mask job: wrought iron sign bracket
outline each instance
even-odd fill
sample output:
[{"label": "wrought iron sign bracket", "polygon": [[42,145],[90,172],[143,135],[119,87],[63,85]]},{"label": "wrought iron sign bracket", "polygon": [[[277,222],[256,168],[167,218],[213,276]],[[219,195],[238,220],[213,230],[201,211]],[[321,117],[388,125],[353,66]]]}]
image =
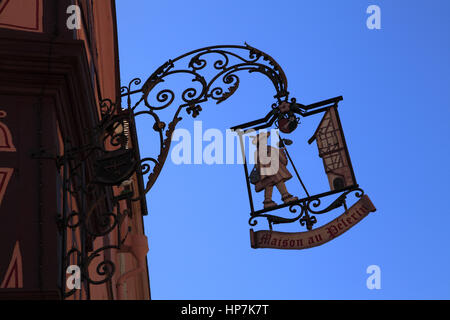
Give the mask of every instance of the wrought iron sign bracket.
[{"label": "wrought iron sign bracket", "polygon": [[[90,285],[96,285],[104,283],[110,283],[116,268],[108,253],[111,250],[120,250],[131,230],[122,231],[121,227],[125,217],[133,215],[131,201],[135,196],[135,190],[122,186],[123,190],[119,195],[115,195],[112,188],[120,186],[136,172],[139,156],[137,152],[133,147],[136,143],[130,133],[130,124],[131,120],[129,112],[114,104],[109,100],[103,100],[101,104],[101,119],[96,127],[86,131],[88,144],[76,145],[64,137],[63,150],[61,155],[52,154],[44,149],[30,155],[34,159],[45,159],[55,161],[56,168],[61,174],[61,189],[62,201],[59,212],[55,218],[61,241],[61,275],[60,284],[62,297],[66,298],[77,293],[76,289],[66,290],[66,270],[69,265],[76,265],[80,266],[83,283],[88,300]],[[109,240],[102,246],[98,248],[93,247],[94,239],[107,236]],[[95,269],[95,274],[88,272]],[[127,206],[121,205],[122,200]]]},{"label": "wrought iron sign bracket", "polygon": [[[272,105],[270,111],[262,118],[230,128],[239,133],[241,144],[243,134],[249,130],[260,130],[274,126],[284,133],[289,133],[295,130],[300,122],[300,118],[326,112],[333,108],[337,108],[339,102],[343,100],[341,96],[306,105],[297,102],[295,98],[289,99],[286,76],[279,64],[270,56],[246,43],[245,46],[215,46],[198,49],[184,54],[168,61],[155,70],[139,89],[132,89],[132,86],[139,86],[143,80],[134,78],[128,85],[121,88],[121,98],[126,99],[126,109],[130,111],[133,119],[140,116],[149,116],[154,120],[153,128],[159,135],[159,154],[155,157],[145,157],[139,163],[141,176],[148,175],[142,196],[132,200],[140,200],[152,188],[162,170],[170,148],[172,134],[177,124],[182,120],[181,113],[183,109],[195,119],[202,110],[201,104],[209,100],[215,101],[218,105],[235,93],[240,83],[239,73],[243,71],[262,73],[271,81],[275,90],[274,96],[276,100]],[[310,231],[317,220],[314,214],[322,214],[347,204],[341,199],[353,191],[361,197],[363,192],[358,186],[351,167],[353,182],[329,192],[307,197],[288,204],[284,204],[270,209],[255,210],[250,189],[248,168],[245,161],[244,165],[251,210],[250,226],[255,226],[257,217],[266,217],[270,225],[298,221]],[[177,94],[173,89],[163,86],[166,81],[177,74],[191,77],[191,82],[184,90]],[[300,207],[300,214],[293,218],[286,218],[267,214],[267,212],[289,207],[291,214],[296,212],[295,206]],[[160,119],[159,113],[173,105],[177,95],[181,102],[175,106],[173,118],[168,120],[168,125]],[[341,194],[331,205],[321,211],[313,210],[321,204],[321,198]],[[139,96],[134,103],[131,97]],[[208,77],[208,71],[214,75]]]},{"label": "wrought iron sign bracket", "polygon": [[[342,96],[308,105],[299,104],[294,97],[289,100],[286,75],[278,63],[269,55],[245,43],[245,46],[233,45],[211,46],[195,50],[168,61],[155,70],[140,88],[132,89],[143,81],[136,77],[120,89],[119,101],[103,100],[100,105],[101,115],[98,125],[89,132],[90,143],[72,148],[69,142],[64,143],[63,156],[51,156],[42,150],[32,156],[37,159],[53,159],[62,174],[62,211],[57,220],[62,239],[61,266],[61,290],[64,297],[72,296],[76,291],[65,291],[66,267],[73,262],[81,266],[87,294],[91,285],[110,282],[115,271],[115,266],[106,253],[110,250],[119,250],[127,237],[129,230],[124,235],[120,228],[126,215],[131,216],[132,203],[140,200],[142,210],[146,213],[145,195],[151,190],[163,168],[169,152],[173,132],[182,118],[181,113],[183,109],[195,119],[202,111],[202,103],[212,100],[219,104],[231,97],[239,87],[241,81],[238,75],[243,72],[263,74],[270,80],[275,90],[274,99],[271,110],[262,118],[233,127],[239,134],[243,153],[242,137],[247,129],[260,130],[275,125],[281,132],[289,133],[295,130],[300,122],[300,118],[335,109]],[[341,207],[347,210],[346,197],[353,191],[359,198],[364,194],[356,183],[352,168],[353,184],[346,184],[331,191],[296,200],[270,209],[254,210],[249,181],[247,162],[243,162],[251,210],[249,224],[255,226],[259,218],[267,219],[271,231],[273,225],[297,222],[311,231],[317,220],[315,215],[320,215]],[[159,139],[159,152],[151,157],[141,157],[137,141],[136,122],[137,117],[149,117],[153,122],[152,127]],[[164,86],[170,78],[178,75],[189,76],[187,88],[179,92]],[[132,176],[136,174],[139,192],[124,188],[121,194],[114,196],[111,187],[120,185]],[[97,237],[111,236],[114,229],[116,238],[99,248],[93,248],[92,241]],[[340,194],[331,204],[322,209],[318,209],[324,197]],[[286,218],[271,213],[286,207],[296,216]],[[162,111],[174,105],[172,118],[162,120]],[[79,246],[68,247],[69,232],[72,240],[76,238],[80,240]],[[93,261],[98,261],[95,275],[89,274]],[[78,202],[76,208],[69,206],[73,198]],[[120,201],[125,201],[127,209],[121,210]],[[124,108],[121,100],[125,100]]]}]

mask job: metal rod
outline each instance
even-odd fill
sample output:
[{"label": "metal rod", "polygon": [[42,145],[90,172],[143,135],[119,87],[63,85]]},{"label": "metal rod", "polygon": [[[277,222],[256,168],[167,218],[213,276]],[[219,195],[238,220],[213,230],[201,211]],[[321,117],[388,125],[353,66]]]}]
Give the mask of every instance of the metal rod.
[{"label": "metal rod", "polygon": [[67,186],[67,182],[68,178],[67,179],[68,172],[67,174],[68,167],[66,154],[67,150],[67,145],[69,142],[65,138],[63,149],[64,147],[63,162],[63,195],[62,212],[61,235],[62,239],[61,250],[61,271],[60,269],[61,275],[61,299],[64,300],[66,295],[66,278],[67,258],[66,253],[67,255],[67,229],[66,225],[67,213],[67,208],[68,204],[67,197],[68,190]]},{"label": "metal rod", "polygon": [[142,89],[137,89],[139,90],[134,90],[120,95],[120,97],[124,97],[126,96],[130,97],[129,96],[137,93],[142,92]]},{"label": "metal rod", "polygon": [[249,199],[251,211],[252,216],[254,212],[254,207],[252,198],[251,187],[250,187],[248,171],[246,159],[245,152],[244,144],[243,143],[242,132],[239,130],[238,132],[243,160],[244,169],[246,180],[247,188]]},{"label": "metal rod", "polygon": [[[140,154],[139,143],[138,145],[135,115],[130,111],[130,120],[129,124],[130,136],[132,147],[135,151],[135,155],[136,159],[141,159]],[[144,184],[143,175],[141,174],[142,170],[141,162],[137,160],[136,173],[136,178],[138,186],[139,192],[139,196],[145,194],[145,188]],[[143,196],[140,201],[142,215],[148,215],[147,206],[147,200],[145,196]]]},{"label": "metal rod", "polygon": [[342,96],[338,96],[333,98],[317,102],[306,106],[302,107],[302,109],[308,110],[312,109],[329,104],[334,103],[338,103],[338,102],[343,100],[343,98]]},{"label": "metal rod", "polygon": [[[86,265],[88,253],[87,255],[87,226],[89,222],[87,219],[86,211],[87,207],[86,202],[86,192],[84,189],[86,185],[86,165],[84,161],[81,164],[81,183],[82,187],[80,192],[81,200],[81,209],[80,213],[81,213],[80,217],[81,221],[80,235],[82,255],[83,267],[88,273],[88,266]],[[86,278],[83,281],[87,300],[90,300],[90,291],[89,284]]]},{"label": "metal rod", "polygon": [[349,153],[347,145],[345,138],[344,132],[342,126],[337,108],[337,104],[336,104],[332,107],[336,109],[335,110],[336,119],[338,123],[341,134],[342,140],[344,147],[348,163],[349,169],[350,169],[353,181],[354,184],[358,184],[357,183],[353,168]]},{"label": "metal rod", "polygon": [[332,105],[318,109],[314,109],[316,110],[306,112],[301,114],[301,116],[305,117],[313,115],[319,113],[324,112],[330,109],[333,105]]}]

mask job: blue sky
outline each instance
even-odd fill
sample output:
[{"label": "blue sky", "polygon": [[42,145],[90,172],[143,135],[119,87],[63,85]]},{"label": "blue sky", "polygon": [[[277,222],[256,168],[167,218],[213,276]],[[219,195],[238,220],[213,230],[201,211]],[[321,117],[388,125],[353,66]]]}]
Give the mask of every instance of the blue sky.
[{"label": "blue sky", "polygon": [[[150,247],[148,258],[152,299],[450,299],[450,245],[448,194],[450,177],[448,166],[450,123],[450,25],[448,1],[324,1],[196,1],[133,1],[117,0],[121,78],[124,85],[135,76],[145,79],[165,61],[197,48],[221,44],[249,44],[269,54],[281,65],[287,76],[289,95],[306,104],[341,95],[345,98],[338,106],[358,183],[371,198],[377,210],[345,234],[321,247],[297,251],[249,248],[249,204],[241,165],[175,165],[169,158],[159,178],[147,197],[149,214],[144,220]],[[234,125],[261,117],[267,113],[273,101],[274,89],[265,77],[242,74],[239,90],[223,104],[205,103],[197,120],[201,120],[203,129],[216,128],[222,131]],[[306,144],[321,116],[302,120],[302,125],[289,137],[295,142],[289,149],[311,194],[327,191],[326,178],[315,145]],[[159,145],[152,137],[151,120],[138,122],[141,157],[156,156]],[[381,30],[368,30],[366,8],[373,3],[381,8]],[[366,268],[373,264],[381,267],[381,290],[368,290]],[[193,119],[183,111],[183,120],[177,127],[193,131]],[[301,195],[301,188],[288,181],[290,192]],[[321,225],[332,219],[331,215],[318,218]],[[262,220],[256,228],[265,229],[267,225]],[[297,231],[305,231],[296,224]],[[175,81],[173,87],[182,85]]]}]

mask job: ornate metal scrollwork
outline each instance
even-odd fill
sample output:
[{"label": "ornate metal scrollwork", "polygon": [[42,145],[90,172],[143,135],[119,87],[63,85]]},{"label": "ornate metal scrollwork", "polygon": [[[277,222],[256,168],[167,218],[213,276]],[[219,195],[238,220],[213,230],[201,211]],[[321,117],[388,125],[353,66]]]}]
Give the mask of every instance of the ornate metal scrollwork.
[{"label": "ornate metal scrollwork", "polygon": [[[108,253],[111,249],[120,250],[128,234],[128,229],[124,236],[121,226],[125,216],[130,215],[129,209],[122,209],[118,202],[122,200],[129,201],[133,193],[125,193],[119,197],[113,195],[109,188],[92,180],[88,188],[84,186],[72,188],[63,187],[63,192],[77,201],[78,211],[73,210],[69,213],[66,209],[59,218],[58,224],[63,241],[62,252],[62,295],[66,298],[76,293],[76,290],[70,290],[64,289],[66,278],[65,271],[69,265],[75,264],[80,267],[86,294],[89,299],[89,285],[96,285],[105,283],[111,280],[115,270],[115,266]],[[96,238],[108,237],[108,244],[94,249],[93,242]],[[85,185],[85,181],[78,181],[69,175],[65,181],[65,185],[80,183]],[[69,202],[66,195],[63,207],[68,208]],[[72,244],[66,251],[68,246],[68,238]],[[112,201],[106,201],[108,197],[112,197]],[[115,238],[110,236],[115,230]],[[79,168],[83,172],[84,165]],[[91,274],[94,269],[96,274]],[[96,198],[96,201],[88,201]]]},{"label": "ornate metal scrollwork", "polygon": [[[302,105],[297,103],[295,98],[288,99],[287,80],[283,70],[277,62],[269,55],[245,43],[245,46],[215,46],[198,49],[184,54],[174,59],[169,60],[154,71],[144,82],[138,78],[134,78],[128,85],[121,88],[121,96],[126,99],[127,110],[131,112],[135,118],[142,115],[150,115],[154,121],[153,128],[159,135],[160,146],[158,155],[152,158],[145,158],[138,167],[141,176],[147,174],[144,190],[144,194],[132,200],[141,200],[154,185],[166,161],[170,146],[172,134],[177,124],[182,120],[181,113],[183,108],[189,116],[196,118],[203,111],[202,104],[209,100],[215,101],[217,105],[232,96],[237,90],[241,82],[239,75],[243,71],[264,74],[274,85],[276,102],[272,104],[272,110],[266,117],[269,122],[256,121],[262,128],[271,125],[287,127],[291,131],[299,124],[300,118],[294,114],[307,115],[309,109]],[[325,208],[319,209],[321,202],[321,196],[315,196],[303,199],[290,205],[289,209],[291,213],[296,213],[299,206],[300,210],[296,216],[287,218],[265,213],[251,216],[249,222],[251,226],[257,225],[256,218],[263,217],[267,219],[271,228],[272,224],[289,223],[297,221],[310,231],[317,222],[316,216],[346,205],[345,199],[349,191],[345,191],[338,198]],[[164,83],[174,75],[187,76],[190,81],[178,93],[169,87],[164,87]],[[159,112],[168,108],[175,105],[173,118],[168,120],[168,126],[160,119]],[[280,106],[283,102],[287,107],[286,111],[281,111]],[[139,96],[134,103],[131,98],[135,95]],[[333,102],[343,98],[339,97],[329,100]],[[132,88],[138,86],[137,90]]]},{"label": "ornate metal scrollwork", "polygon": [[[274,86],[276,102],[272,106],[272,111],[263,120],[269,119],[265,126],[288,121],[289,126],[295,126],[299,121],[294,112],[302,115],[304,111],[294,98],[288,101],[287,80],[283,70],[274,59],[262,51],[245,44],[245,46],[213,46],[195,50],[168,61],[154,71],[143,84],[141,78],[135,78],[120,89],[120,97],[126,101],[124,109],[121,101],[103,100],[100,105],[101,117],[98,126],[89,131],[90,143],[77,147],[71,146],[69,141],[65,142],[64,156],[54,158],[63,172],[63,210],[57,221],[62,237],[62,262],[61,289],[64,298],[74,295],[77,291],[65,289],[66,269],[72,263],[80,266],[88,300],[89,286],[110,282],[117,268],[109,255],[110,250],[120,250],[130,230],[121,230],[124,217],[131,214],[131,201],[144,201],[146,193],[152,188],[162,170],[168,155],[174,130],[182,118],[181,113],[183,109],[195,119],[203,111],[202,104],[209,100],[221,103],[231,97],[237,90],[241,82],[240,72],[259,73],[267,77]],[[265,213],[252,215],[248,224],[255,226],[258,218],[265,218],[272,225],[298,221],[310,231],[317,221],[315,216],[346,205],[345,200],[347,193],[361,189],[352,189],[343,193],[330,205],[323,209],[317,209],[321,204],[321,199],[317,196],[299,200],[288,205],[293,217],[282,217]],[[136,136],[136,119],[141,116],[149,116],[153,121],[153,129],[159,137],[159,154],[140,158],[138,142],[132,139]],[[135,173],[138,179],[139,195],[124,189],[118,197],[112,191],[112,186],[117,186]],[[189,83],[178,92],[163,86],[174,75],[189,77]],[[173,116],[162,122],[162,112],[175,104]],[[100,237],[109,237],[100,248],[93,248],[93,241]],[[290,110],[282,113],[277,106],[284,102],[289,102]],[[68,205],[72,200],[77,203],[76,209]],[[125,200],[129,210],[118,204]],[[66,242],[70,237],[71,245]],[[145,174],[147,181],[142,181]],[[131,97],[137,97],[134,102]]]},{"label": "ornate metal scrollwork", "polygon": [[[187,114],[195,118],[202,112],[202,103],[211,100],[219,104],[235,93],[241,83],[238,75],[241,71],[258,72],[270,79],[275,89],[275,98],[279,101],[288,99],[287,82],[283,70],[270,56],[246,44],[245,46],[215,46],[195,50],[168,61],[154,71],[138,90],[133,90],[133,86],[141,86],[142,80],[138,78],[133,79],[128,85],[121,88],[121,97],[126,99],[126,108],[121,108],[121,101],[116,103],[108,99],[103,100],[100,105],[101,118],[99,124],[88,132],[90,142],[81,146],[72,146],[70,141],[65,141],[64,154],[55,158],[57,166],[63,170],[63,209],[57,220],[62,239],[62,264],[61,287],[63,298],[75,294],[77,290],[66,290],[65,285],[66,277],[65,270],[71,264],[80,265],[86,294],[89,300],[89,286],[109,282],[114,274],[116,268],[108,253],[111,250],[120,250],[128,234],[123,234],[121,227],[124,217],[133,213],[119,205],[119,201],[142,201],[157,179],[167,158],[171,143],[171,138],[177,124],[182,120],[181,112],[184,108]],[[151,157],[140,158],[137,141],[130,141],[130,137],[136,136],[135,119],[140,116],[150,116],[153,121],[153,129],[159,137],[159,154]],[[139,180],[147,174],[145,185],[141,180],[140,195],[124,190],[120,196],[114,196],[111,188],[130,178],[135,172]],[[192,82],[178,93],[170,88],[159,88],[173,75],[188,76]],[[168,126],[161,118],[160,112],[170,107],[176,101],[180,101],[175,110],[172,118],[167,120]],[[109,237],[101,248],[94,248],[93,244],[94,238]],[[141,95],[133,104],[131,97],[136,94]],[[69,206],[72,201],[77,202],[75,207]],[[44,154],[38,154],[35,158],[43,158]],[[116,239],[110,238],[114,231]]]},{"label": "ornate metal scrollwork", "polygon": [[[81,146],[75,146],[69,141],[65,140],[63,156],[55,157],[58,168],[63,171],[62,184],[62,211],[57,219],[57,223],[62,241],[61,250],[61,292],[63,299],[76,294],[77,290],[67,290],[66,285],[66,270],[69,265],[76,265],[80,267],[86,298],[89,299],[89,286],[109,282],[114,274],[116,268],[110,257],[109,251],[113,249],[120,250],[128,234],[128,229],[124,234],[121,227],[125,216],[132,214],[130,205],[125,206],[120,205],[120,201],[130,202],[134,195],[132,191],[123,190],[119,196],[114,194],[112,187],[118,186],[131,177],[140,162],[135,151],[129,143],[131,118],[130,113],[109,100],[103,100],[100,107],[102,118],[96,127],[88,131],[89,142]],[[94,248],[94,240],[98,238],[104,238],[103,245],[98,248]]]},{"label": "ornate metal scrollwork", "polygon": [[[160,151],[157,160],[150,158],[154,165],[152,170],[148,175],[145,185],[144,193],[148,192],[156,181],[163,167],[169,151],[172,134],[176,126],[182,119],[180,115],[182,109],[185,109],[187,114],[195,118],[202,112],[202,103],[212,99],[218,104],[226,100],[236,92],[240,84],[239,72],[260,73],[267,77],[273,84],[275,91],[274,97],[279,102],[288,100],[287,82],[286,77],[282,69],[271,56],[245,43],[245,46],[232,45],[228,46],[215,46],[198,49],[187,53],[168,61],[155,70],[139,89],[133,90],[131,87],[141,85],[142,79],[134,78],[128,85],[121,88],[121,96],[126,99],[127,107],[135,118],[141,115],[150,115],[154,120],[153,129],[159,133]],[[189,84],[178,95],[180,102],[175,110],[174,115],[167,126],[162,122],[157,114],[159,111],[169,108],[176,100],[177,94],[171,88],[161,88],[157,90],[158,85],[162,84],[174,75],[187,76],[191,79]],[[131,97],[136,94],[141,95],[133,104]],[[132,200],[141,200],[142,196]],[[152,96],[156,102],[151,102]],[[192,83],[198,85],[193,87]],[[148,164],[145,168],[149,168]]]},{"label": "ornate metal scrollwork", "polygon": [[313,196],[295,201],[288,205],[289,212],[295,214],[297,213],[297,206],[300,210],[300,213],[291,218],[282,217],[270,214],[264,213],[252,215],[249,220],[249,225],[253,226],[257,225],[257,218],[266,218],[271,229],[273,224],[291,223],[299,220],[300,226],[306,226],[307,230],[312,230],[314,225],[318,222],[316,215],[324,214],[339,208],[343,208],[347,211],[346,197],[353,192],[356,198],[361,198],[364,193],[364,191],[358,187],[354,187],[339,194],[339,196],[327,206],[321,209],[313,209],[321,206],[323,196]]}]

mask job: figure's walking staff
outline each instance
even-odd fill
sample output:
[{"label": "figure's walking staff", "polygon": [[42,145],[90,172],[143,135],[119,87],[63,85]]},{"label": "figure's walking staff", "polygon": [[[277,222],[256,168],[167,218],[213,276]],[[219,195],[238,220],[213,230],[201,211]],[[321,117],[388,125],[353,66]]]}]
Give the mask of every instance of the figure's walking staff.
[{"label": "figure's walking staff", "polygon": [[[295,172],[297,177],[301,184],[307,196],[310,197],[310,196],[295,166],[295,165],[292,160],[286,147],[285,139],[281,138],[281,137],[278,131],[277,130],[277,134],[279,138],[279,146],[285,153]],[[293,143],[289,140],[288,139],[289,143],[287,144],[289,144]]]}]

